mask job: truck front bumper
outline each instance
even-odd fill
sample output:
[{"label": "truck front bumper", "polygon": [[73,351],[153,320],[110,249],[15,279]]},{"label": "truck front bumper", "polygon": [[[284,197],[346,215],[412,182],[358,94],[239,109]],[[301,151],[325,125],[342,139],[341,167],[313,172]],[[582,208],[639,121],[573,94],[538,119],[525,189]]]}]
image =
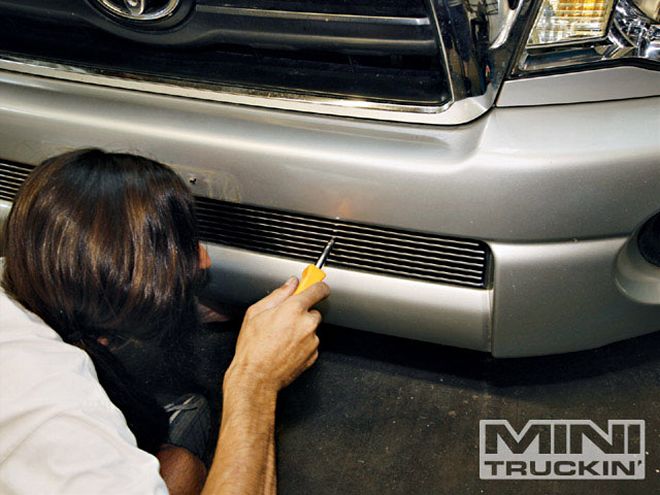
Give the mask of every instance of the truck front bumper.
[{"label": "truck front bumper", "polygon": [[[92,146],[140,153],[171,165],[183,175],[199,178],[192,187],[196,195],[360,222],[485,240],[493,252],[492,282],[488,289],[471,289],[335,268],[326,270],[334,295],[326,303],[326,321],[347,326],[492,352],[495,356],[520,356],[572,351],[596,346],[660,329],[660,292],[660,268],[637,262],[637,276],[622,268],[635,254],[630,243],[641,224],[660,210],[660,97],[604,103],[522,108],[497,108],[471,124],[451,128],[347,119],[253,108],[146,93],[0,71],[0,158],[32,164],[69,149]],[[210,293],[236,302],[253,302],[290,275],[299,273],[304,263],[218,245],[209,247],[215,265]],[[628,291],[631,276],[643,279],[647,292]]]}]

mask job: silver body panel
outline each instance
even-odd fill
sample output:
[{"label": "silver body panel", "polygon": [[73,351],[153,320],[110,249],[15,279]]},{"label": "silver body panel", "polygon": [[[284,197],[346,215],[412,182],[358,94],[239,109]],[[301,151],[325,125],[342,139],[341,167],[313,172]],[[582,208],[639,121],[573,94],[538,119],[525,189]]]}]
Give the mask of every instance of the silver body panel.
[{"label": "silver body panel", "polygon": [[[567,352],[590,348],[660,329],[660,292],[651,304],[645,304],[623,292],[616,282],[616,261],[619,254],[625,247],[627,239],[623,237],[596,240],[576,240],[571,242],[536,244],[491,244],[495,258],[493,331],[494,335],[492,352],[495,356],[509,357]],[[647,264],[645,275],[654,277],[656,287],[660,287],[660,268],[652,268]]]},{"label": "silver body panel", "polygon": [[655,96],[660,96],[660,71],[650,70],[632,66],[621,66],[601,69],[550,75],[524,79],[517,79],[506,81],[502,86],[497,101],[497,106],[502,107],[543,105],[606,101]]},{"label": "silver body panel", "polygon": [[[4,159],[35,164],[54,154],[79,147],[98,146],[106,149],[138,152],[172,165],[186,178],[196,177],[193,192],[210,197],[363,222],[486,240],[493,250],[495,271],[491,290],[469,289],[327,268],[334,293],[327,305],[326,321],[348,326],[492,352],[498,356],[520,356],[577,350],[660,329],[660,300],[642,303],[619,288],[615,282],[616,260],[629,235],[660,208],[660,98],[537,108],[496,108],[472,124],[451,128],[357,120],[217,103],[44,78],[0,71],[0,149]],[[212,245],[211,253],[216,264],[211,293],[243,302],[254,301],[291,274],[300,272],[302,263]],[[651,279],[660,283],[660,274],[651,271]]]}]

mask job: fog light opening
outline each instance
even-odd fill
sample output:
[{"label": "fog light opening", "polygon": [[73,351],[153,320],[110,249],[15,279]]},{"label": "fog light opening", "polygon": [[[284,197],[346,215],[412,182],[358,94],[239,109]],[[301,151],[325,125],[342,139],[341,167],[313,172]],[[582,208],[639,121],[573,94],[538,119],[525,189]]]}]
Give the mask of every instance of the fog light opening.
[{"label": "fog light opening", "polygon": [[644,224],[639,233],[637,239],[638,248],[640,253],[645,260],[653,265],[660,267],[660,213],[658,213]]},{"label": "fog light opening", "polygon": [[659,305],[660,301],[660,212],[643,224],[639,231],[625,243],[617,258],[615,266],[615,278],[618,288],[631,299],[641,303]]}]

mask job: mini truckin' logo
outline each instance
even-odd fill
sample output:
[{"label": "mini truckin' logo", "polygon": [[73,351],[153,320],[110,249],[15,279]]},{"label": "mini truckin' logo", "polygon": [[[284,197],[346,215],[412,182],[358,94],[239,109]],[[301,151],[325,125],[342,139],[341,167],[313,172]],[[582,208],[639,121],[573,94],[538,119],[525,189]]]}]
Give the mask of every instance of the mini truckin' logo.
[{"label": "mini truckin' logo", "polygon": [[589,420],[531,420],[518,432],[505,420],[481,420],[479,425],[480,435],[480,459],[479,466],[481,479],[645,479],[645,420],[608,420],[606,432]]},{"label": "mini truckin' logo", "polygon": [[153,21],[165,18],[172,14],[179,4],[181,0],[96,0],[105,10],[120,17],[135,21]]}]

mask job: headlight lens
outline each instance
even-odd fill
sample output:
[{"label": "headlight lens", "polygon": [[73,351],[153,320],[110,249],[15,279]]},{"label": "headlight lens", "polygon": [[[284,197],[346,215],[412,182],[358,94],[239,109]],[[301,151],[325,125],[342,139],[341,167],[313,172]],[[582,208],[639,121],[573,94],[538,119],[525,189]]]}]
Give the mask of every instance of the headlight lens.
[{"label": "headlight lens", "polygon": [[617,62],[635,59],[645,61],[660,68],[660,0],[542,0],[525,49],[516,68],[518,74],[577,66]]},{"label": "headlight lens", "polygon": [[547,45],[570,41],[580,41],[586,39],[603,37],[606,33],[614,0],[543,0],[538,13],[528,41],[528,47]]}]

